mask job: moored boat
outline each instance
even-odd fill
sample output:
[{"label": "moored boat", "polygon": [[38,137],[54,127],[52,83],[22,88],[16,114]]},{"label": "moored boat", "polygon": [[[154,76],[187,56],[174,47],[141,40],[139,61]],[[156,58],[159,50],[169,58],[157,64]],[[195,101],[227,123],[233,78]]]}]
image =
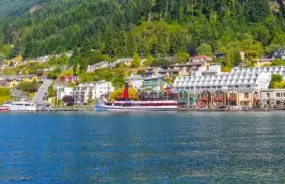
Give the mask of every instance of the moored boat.
[{"label": "moored boat", "polygon": [[125,85],[124,94],[123,98],[119,99],[115,99],[113,102],[100,102],[96,103],[95,107],[95,111],[99,112],[100,111],[177,111],[179,106],[177,100],[171,99],[131,99],[129,98],[128,89],[128,84],[126,83]]},{"label": "moored boat", "polygon": [[173,100],[161,100],[149,101],[145,101],[121,100],[117,100],[113,102],[98,102],[95,107],[95,111],[174,111],[178,110],[178,105],[177,101]]},{"label": "moored boat", "polygon": [[2,105],[2,107],[4,107],[8,108],[9,111],[37,111],[37,104],[32,102],[7,102]]}]

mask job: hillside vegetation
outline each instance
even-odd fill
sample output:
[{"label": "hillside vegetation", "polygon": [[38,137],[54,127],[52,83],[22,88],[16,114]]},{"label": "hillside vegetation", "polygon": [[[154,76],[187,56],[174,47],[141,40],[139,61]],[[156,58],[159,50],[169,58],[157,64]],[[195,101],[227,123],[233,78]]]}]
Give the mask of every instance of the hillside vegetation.
[{"label": "hillside vegetation", "polygon": [[[112,58],[117,57],[131,57],[136,53],[143,57],[150,55],[161,58],[166,56],[175,55],[187,52],[193,55],[197,53],[211,55],[215,52],[227,53],[227,58],[221,62],[227,67],[232,67],[240,62],[237,52],[242,50],[246,52],[246,57],[248,64],[265,54],[270,55],[273,50],[285,46],[285,7],[282,0],[202,0],[121,0],[117,1],[111,0],[67,0],[39,1],[35,0],[28,2],[42,3],[42,8],[32,14],[24,13],[19,16],[11,15],[2,19],[0,26],[0,44],[14,44],[13,53],[15,55],[22,53],[25,58],[32,58],[48,54],[59,53],[80,48],[80,52],[95,50]],[[0,15],[10,15],[0,7]],[[20,5],[22,1],[12,1]],[[29,7],[33,3],[29,3],[24,6]],[[1,5],[6,3],[2,0]],[[10,7],[17,7],[15,4]]]}]

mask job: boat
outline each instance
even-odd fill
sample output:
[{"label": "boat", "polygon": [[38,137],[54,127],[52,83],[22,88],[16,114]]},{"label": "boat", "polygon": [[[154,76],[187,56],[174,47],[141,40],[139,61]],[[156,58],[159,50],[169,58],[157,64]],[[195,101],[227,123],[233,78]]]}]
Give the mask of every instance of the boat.
[{"label": "boat", "polygon": [[36,111],[37,109],[37,104],[32,102],[7,102],[3,104],[2,107],[4,107],[8,108],[9,111]]},{"label": "boat", "polygon": [[0,106],[0,112],[8,112],[9,110],[9,108],[8,107]]},{"label": "boat", "polygon": [[120,99],[116,99],[112,102],[105,101],[97,102],[95,106],[95,110],[96,112],[105,111],[177,111],[179,106],[177,100],[161,99],[129,99],[128,90],[128,85],[126,82],[124,90],[124,97]]}]

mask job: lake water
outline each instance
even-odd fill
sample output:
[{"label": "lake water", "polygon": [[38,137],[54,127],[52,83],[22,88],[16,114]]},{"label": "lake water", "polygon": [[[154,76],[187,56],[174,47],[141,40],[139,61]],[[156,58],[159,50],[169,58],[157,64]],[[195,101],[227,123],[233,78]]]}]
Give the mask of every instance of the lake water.
[{"label": "lake water", "polygon": [[283,112],[265,113],[248,113],[244,112],[230,113],[208,113],[169,113],[135,114],[131,113],[117,114],[104,113],[100,114],[92,113],[83,114],[63,113],[56,114],[46,113],[29,114],[25,113],[15,114],[0,114],[0,183],[285,183],[285,116]]}]

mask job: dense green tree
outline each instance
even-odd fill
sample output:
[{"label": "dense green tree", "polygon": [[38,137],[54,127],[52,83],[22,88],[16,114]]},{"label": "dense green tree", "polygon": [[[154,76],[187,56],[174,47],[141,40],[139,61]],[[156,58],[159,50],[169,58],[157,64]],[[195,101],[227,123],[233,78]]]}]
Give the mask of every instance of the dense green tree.
[{"label": "dense green tree", "polygon": [[140,66],[141,62],[141,58],[140,57],[136,52],[133,56],[132,62],[131,63],[131,67],[136,67]]},{"label": "dense green tree", "polygon": [[201,55],[205,55],[212,56],[213,55],[211,46],[207,44],[204,43],[200,45],[197,49],[198,53]]},{"label": "dense green tree", "polygon": [[282,75],[273,74],[271,80],[269,87],[270,88],[274,88],[274,86],[278,83],[282,82],[283,80],[283,79]]},{"label": "dense green tree", "polygon": [[[63,0],[59,1],[49,0],[31,0],[27,3],[20,0],[2,0],[0,4],[0,45],[14,45],[14,56],[21,53],[26,58],[35,58],[41,56],[59,54],[69,51],[73,51],[73,55],[70,59],[70,64],[78,63],[82,71],[90,64],[116,57],[132,57],[135,52],[143,59],[150,54],[155,57],[161,58],[187,52],[195,56],[195,49],[204,54],[211,55],[215,52],[222,52],[227,54],[227,58],[223,62],[228,68],[240,63],[235,54],[241,51],[246,51],[246,61],[250,63],[253,59],[261,56],[265,47],[265,53],[269,55],[277,48],[285,47],[285,9],[284,2],[280,0],[173,0],[122,0],[118,1],[110,0]],[[0,50],[0,58],[8,57],[3,55]],[[29,11],[32,5],[40,5],[33,8]]]}]

